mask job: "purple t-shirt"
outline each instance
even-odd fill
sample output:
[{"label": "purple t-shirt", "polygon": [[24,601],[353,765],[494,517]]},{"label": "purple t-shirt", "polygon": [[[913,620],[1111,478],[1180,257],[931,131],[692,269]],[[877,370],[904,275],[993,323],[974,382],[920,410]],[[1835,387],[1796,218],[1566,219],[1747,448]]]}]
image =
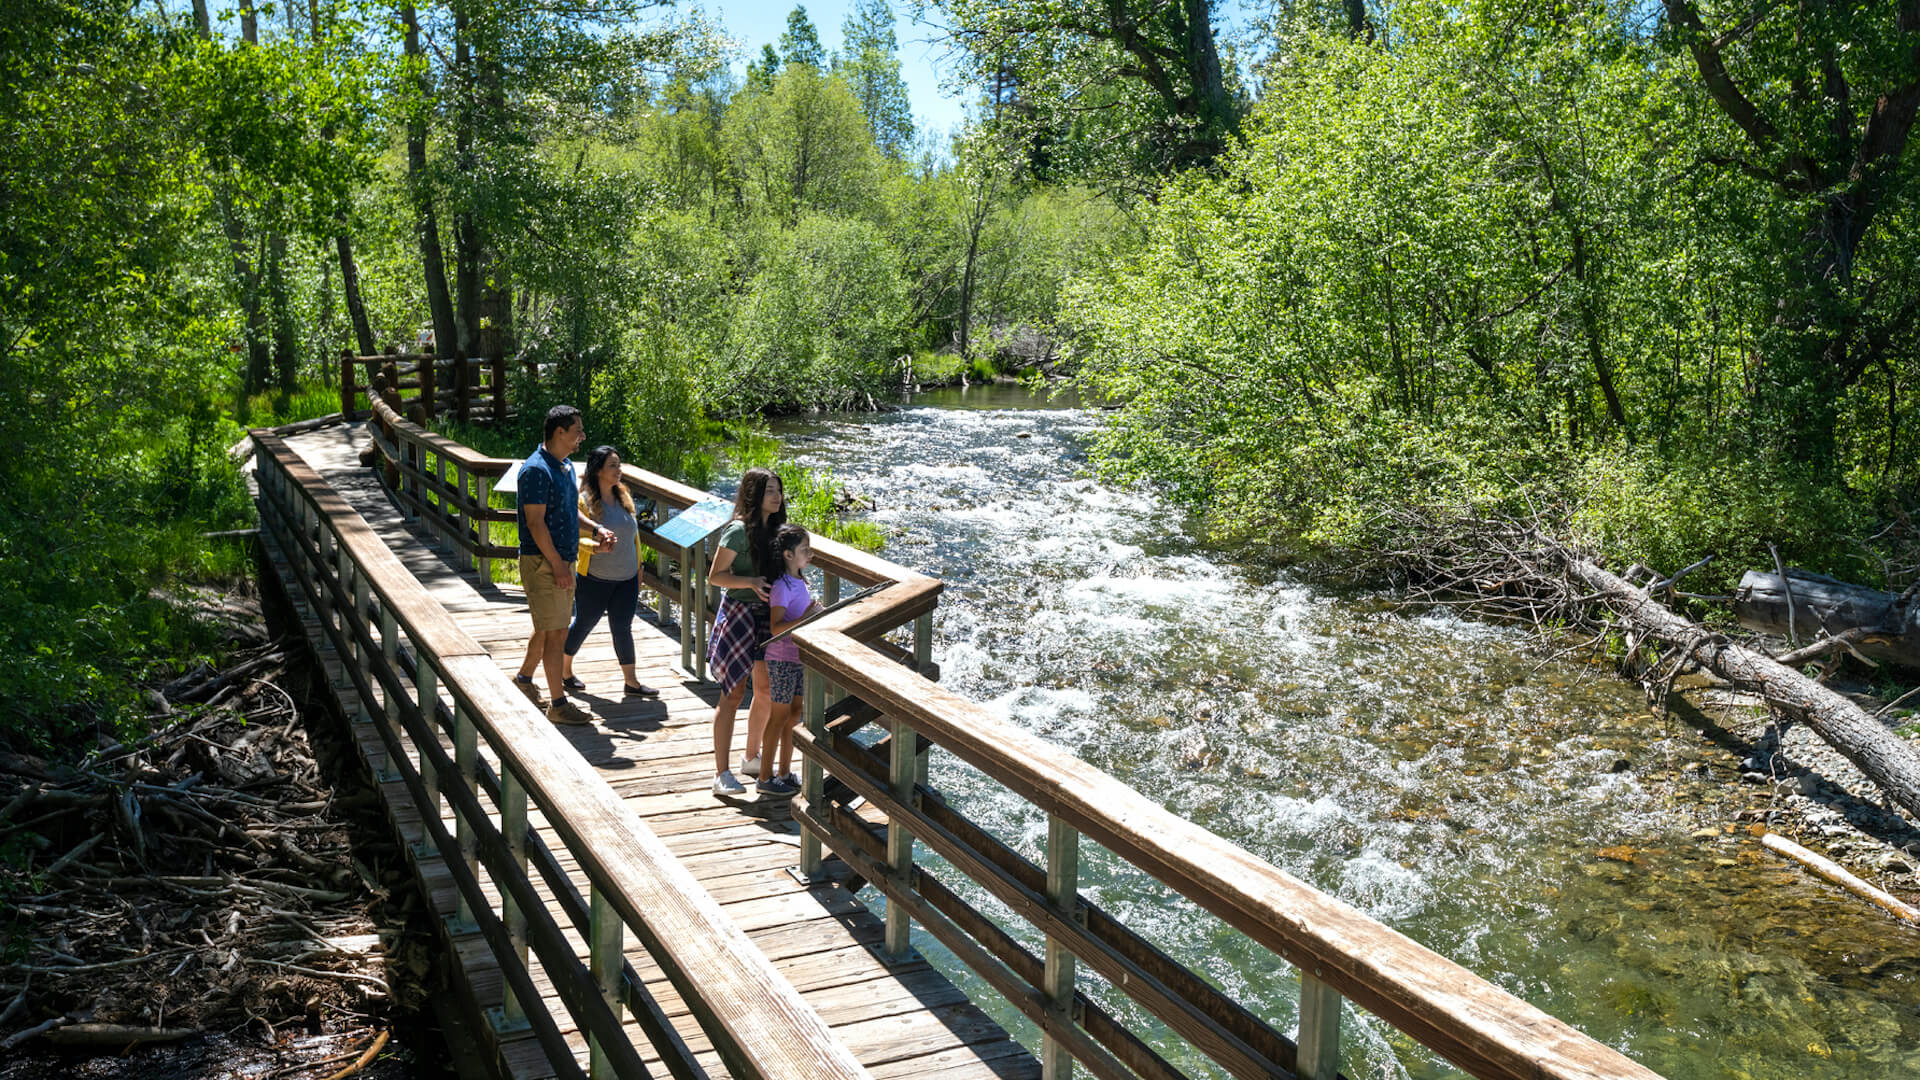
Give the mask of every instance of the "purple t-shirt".
[{"label": "purple t-shirt", "polygon": [[[811,605],[811,594],[806,582],[798,576],[786,574],[772,585],[769,603],[774,610],[774,617],[781,622],[792,622]],[[790,635],[767,644],[766,659],[770,661],[798,662],[800,658],[797,645]]]}]

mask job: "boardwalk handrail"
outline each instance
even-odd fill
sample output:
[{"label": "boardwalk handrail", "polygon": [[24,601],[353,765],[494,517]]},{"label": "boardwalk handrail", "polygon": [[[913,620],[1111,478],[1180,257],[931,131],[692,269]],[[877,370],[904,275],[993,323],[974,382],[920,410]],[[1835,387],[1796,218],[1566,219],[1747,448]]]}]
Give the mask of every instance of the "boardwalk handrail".
[{"label": "boardwalk handrail", "polygon": [[[396,408],[405,412],[409,404],[420,406],[429,416],[448,412],[462,420],[477,419],[499,420],[507,415],[505,356],[458,358],[437,353],[429,346],[419,353],[401,353],[396,350],[374,355],[356,355],[350,350],[343,350],[339,359],[339,386],[343,415],[350,421],[356,419],[359,395],[383,378],[395,396]],[[404,391],[413,391],[409,399]]]},{"label": "boardwalk handrail", "polygon": [[[825,601],[837,600],[842,582],[897,584],[795,632],[806,674],[806,729],[795,734],[803,759],[803,789],[793,814],[803,828],[801,870],[818,873],[824,844],[888,897],[886,951],[903,955],[916,920],[1041,1029],[1043,1073],[1064,1080],[1076,1060],[1104,1080],[1172,1080],[1183,1075],[1143,1038],[1075,987],[1075,965],[1085,964],[1234,1077],[1337,1078],[1342,1000],[1364,1008],[1480,1080],[1658,1080],[1657,1074],[1425,947],[1160,806],[1097,768],[938,686],[931,656],[931,617],[942,582],[817,536],[814,561],[826,572]],[[1300,970],[1299,1038],[1293,1040],[1079,895],[1078,837],[1087,836]],[[1046,865],[1036,865],[952,808],[926,785],[928,751],[938,745],[1049,816]],[[1031,952],[913,859],[922,843],[1046,937],[1044,957]],[[706,493],[628,467],[627,483],[660,506],[688,506]],[[391,411],[375,413],[394,433],[391,457],[435,445]],[[855,794],[886,814],[885,826],[873,826],[850,810]],[[876,721],[891,729],[887,738],[863,747],[852,733]],[[911,647],[886,642],[883,635],[912,623]]]},{"label": "boardwalk handrail", "polygon": [[[690,1080],[702,1070],[623,958],[622,938],[631,932],[660,967],[731,1070],[739,1075],[792,1080],[865,1077],[867,1072],[665,846],[507,680],[488,654],[419,583],[361,516],[277,436],[254,431],[263,523],[290,563],[364,709],[384,701],[384,717],[356,717],[375,724],[388,750],[389,769],[406,785],[421,812],[427,839],[445,861],[458,892],[457,922],[481,935],[499,962],[508,994],[502,1024],[527,1023],[561,1075],[581,1075],[565,1037],[537,991],[526,957],[530,945],[577,1027],[589,1037],[592,1076],[646,1076],[642,1055],[621,1027],[620,1008],[628,1005],[670,1074]],[[526,874],[527,856],[541,841],[528,827],[529,804],[540,809],[591,885],[587,902],[564,903],[570,885],[551,884],[588,942],[590,959],[583,964]],[[450,833],[441,821],[441,797],[451,805],[456,824]],[[484,883],[499,890],[496,912]]]},{"label": "boardwalk handrail", "polygon": [[[1482,1080],[1609,1078],[1653,1080],[1656,1074],[1410,939],[1171,812],[1105,773],[948,690],[876,657],[856,641],[884,593],[795,632],[808,673],[808,729],[799,740],[810,767],[823,763],[890,816],[887,830],[876,830],[826,802],[811,782],[795,816],[888,894],[889,901],[927,918],[926,927],[1039,1024],[1048,1037],[1104,1077],[1180,1075],[1084,998],[1072,996],[1069,955],[1091,967],[1236,1076],[1266,1076],[1277,1070],[1331,1080],[1338,1062],[1338,998],[1342,995]],[[1299,1058],[1286,1039],[1247,1023],[1248,1015],[1099,911],[1073,888],[1078,835],[1086,835],[1301,970],[1303,991]],[[1049,866],[1034,867],[953,811],[924,784],[925,766],[912,764],[913,743],[931,740],[1049,815]],[[1048,955],[1043,963],[987,923],[923,869],[879,854],[899,855],[895,826],[928,846],[1047,935]],[[828,716],[854,717],[859,705],[894,718],[889,763],[829,727]],[[860,700],[829,711],[815,686],[827,680]]]}]

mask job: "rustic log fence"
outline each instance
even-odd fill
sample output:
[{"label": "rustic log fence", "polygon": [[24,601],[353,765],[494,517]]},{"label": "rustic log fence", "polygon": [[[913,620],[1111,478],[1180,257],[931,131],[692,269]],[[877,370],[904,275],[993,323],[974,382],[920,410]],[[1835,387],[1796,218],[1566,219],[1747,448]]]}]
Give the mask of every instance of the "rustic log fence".
[{"label": "rustic log fence", "polygon": [[[1151,1040],[1172,1032],[1230,1076],[1337,1080],[1342,1010],[1361,1007],[1481,1080],[1657,1080],[1656,1074],[1413,941],[1152,802],[1112,777],[939,686],[931,656],[932,618],[943,583],[818,536],[813,559],[825,575],[824,601],[834,603],[846,585],[889,587],[794,632],[806,670],[804,729],[796,732],[804,783],[792,811],[802,828],[799,875],[815,880],[829,851],[887,896],[885,951],[904,957],[916,922],[1042,1031],[1041,1065],[1047,1080],[1066,1080],[1078,1066],[1102,1080],[1171,1080],[1184,1075]],[[1078,885],[1082,836],[1189,900],[1299,972],[1298,1029],[1292,1038],[1081,896]],[[512,520],[512,512],[489,506],[485,486],[508,466],[423,430],[376,397],[372,424],[397,497],[437,540],[485,572],[485,560],[507,556],[474,523]],[[1037,864],[975,823],[927,786],[929,755],[937,749],[967,763],[1048,817],[1045,859]],[[680,603],[683,667],[703,672],[707,617],[716,599],[701,573],[711,545],[677,549],[643,526],[640,542],[659,553],[642,580],[660,598],[663,626],[672,601]],[[635,495],[655,507],[654,525],[706,493],[628,466],[624,478]],[[1006,906],[1046,943],[1037,954],[968,902],[948,874],[956,874]],[[1100,976],[1164,1027],[1143,1032],[1076,987],[1080,966]],[[939,875],[915,860],[921,847],[945,860]],[[462,770],[458,738],[452,763],[432,754],[431,768]],[[854,739],[869,724],[888,733],[870,746]],[[862,799],[886,819],[877,824],[854,812]],[[577,898],[570,917],[594,923]]]},{"label": "rustic log fence", "polygon": [[450,415],[462,421],[496,421],[508,416],[506,364],[505,356],[465,358],[442,356],[429,349],[419,352],[356,356],[350,350],[341,353],[339,383],[343,416],[348,422],[365,417],[367,411],[358,407],[362,395],[371,392],[377,377],[384,377],[386,387],[400,399],[392,406],[399,414],[423,421],[436,415]]}]

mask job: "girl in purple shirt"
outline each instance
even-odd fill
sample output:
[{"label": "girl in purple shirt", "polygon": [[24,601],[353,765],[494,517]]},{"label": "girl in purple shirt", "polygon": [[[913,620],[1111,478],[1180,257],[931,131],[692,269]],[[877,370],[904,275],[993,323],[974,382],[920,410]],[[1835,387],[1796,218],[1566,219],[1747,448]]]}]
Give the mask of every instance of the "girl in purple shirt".
[{"label": "girl in purple shirt", "polygon": [[[763,793],[790,797],[800,786],[791,769],[793,746],[792,730],[793,704],[805,677],[797,645],[790,636],[771,641],[765,648],[771,707],[765,730],[756,789]],[[801,621],[816,607],[803,575],[811,559],[809,532],[797,525],[783,523],[774,536],[771,553],[775,564],[783,570],[770,587],[770,634],[777,635]],[[775,771],[776,744],[779,763]]]}]

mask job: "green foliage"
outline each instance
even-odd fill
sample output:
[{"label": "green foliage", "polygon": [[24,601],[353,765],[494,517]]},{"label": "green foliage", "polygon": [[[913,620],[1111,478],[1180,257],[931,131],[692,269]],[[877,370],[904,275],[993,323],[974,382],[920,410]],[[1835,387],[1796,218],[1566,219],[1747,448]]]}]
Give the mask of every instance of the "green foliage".
[{"label": "green foliage", "polygon": [[897,255],[879,229],[860,221],[810,215],[794,229],[769,239],[778,246],[768,253],[740,301],[727,356],[716,373],[715,400],[740,411],[755,399],[786,408],[817,404],[841,408],[863,404],[869,395],[884,391],[895,370],[891,345],[906,317],[904,292],[896,271]]},{"label": "green foliage", "polygon": [[291,393],[278,390],[267,391],[234,400],[226,410],[242,427],[274,427],[338,413],[342,410],[339,386],[320,379],[306,379]]},{"label": "green foliage", "polygon": [[842,519],[838,509],[843,497],[842,489],[829,470],[816,472],[780,458],[780,446],[777,440],[763,430],[747,425],[733,425],[725,432],[732,442],[726,456],[729,469],[737,473],[753,467],[770,468],[781,478],[788,519],[816,533],[867,551],[877,551],[885,544],[886,531],[873,522]]},{"label": "green foliage", "polygon": [[1834,460],[1798,463],[1782,446],[1764,354],[1778,310],[1763,267],[1779,256],[1778,210],[1742,181],[1697,166],[1711,152],[1709,102],[1689,90],[1690,63],[1665,40],[1627,34],[1628,8],[1598,2],[1546,16],[1494,1],[1475,5],[1405,4],[1392,10],[1391,50],[1311,31],[1283,41],[1244,143],[1215,175],[1192,173],[1166,185],[1148,212],[1146,247],[1078,278],[1066,305],[1085,388],[1125,406],[1096,444],[1096,457],[1120,475],[1161,480],[1178,498],[1208,511],[1216,529],[1302,556],[1363,562],[1392,545],[1403,507],[1522,514],[1558,507],[1558,524],[1616,558],[1673,570],[1715,551],[1725,574],[1753,564],[1770,540],[1800,563],[1872,581],[1857,540],[1913,492],[1914,458],[1895,388],[1913,377],[1911,355],[1843,397]]},{"label": "green foliage", "polygon": [[790,222],[809,212],[851,215],[862,213],[873,201],[880,176],[880,162],[859,103],[841,78],[823,73],[814,65],[788,64],[767,93],[747,93],[732,103],[726,114],[723,136],[734,174],[750,209]]}]

